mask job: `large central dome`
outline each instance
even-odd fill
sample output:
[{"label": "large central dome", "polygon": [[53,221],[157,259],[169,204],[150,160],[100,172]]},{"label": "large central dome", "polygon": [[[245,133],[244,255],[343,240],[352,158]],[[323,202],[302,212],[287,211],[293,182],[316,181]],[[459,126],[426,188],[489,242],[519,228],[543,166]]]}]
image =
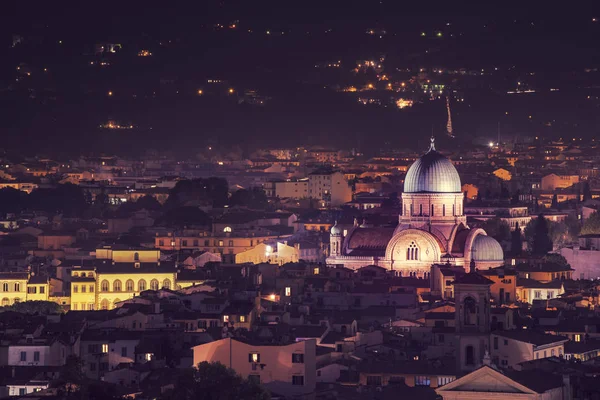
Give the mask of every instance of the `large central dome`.
[{"label": "large central dome", "polygon": [[430,150],[414,162],[409,169],[405,177],[404,188],[404,193],[461,193],[461,183],[459,175],[451,161],[435,150],[434,142],[432,138]]}]

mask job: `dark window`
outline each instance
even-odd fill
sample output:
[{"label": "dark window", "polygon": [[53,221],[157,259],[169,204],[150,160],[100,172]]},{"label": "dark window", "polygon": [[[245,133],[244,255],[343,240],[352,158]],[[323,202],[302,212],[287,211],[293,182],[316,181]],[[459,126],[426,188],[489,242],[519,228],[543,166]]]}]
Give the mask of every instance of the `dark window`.
[{"label": "dark window", "polygon": [[292,376],[292,384],[295,385],[303,386],[304,384],[304,376],[298,376],[294,375],[296,376]]},{"label": "dark window", "polygon": [[370,386],[381,386],[382,382],[382,377],[380,376],[367,376],[367,385]]},{"label": "dark window", "polygon": [[336,352],[342,352],[343,350],[342,351],[342,346],[341,344],[337,344],[336,347]]},{"label": "dark window", "polygon": [[498,348],[498,337],[494,337],[493,344],[494,351],[495,350],[499,349]]},{"label": "dark window", "polygon": [[90,363],[89,366],[89,370],[93,372],[96,371],[96,363]]},{"label": "dark window", "polygon": [[27,353],[25,352],[20,352],[20,361],[27,361]]},{"label": "dark window", "polygon": [[508,345],[508,340],[506,339],[504,339],[504,345]]},{"label": "dark window", "polygon": [[439,334],[438,337],[438,342],[440,343],[444,343],[445,341],[445,336],[443,334]]},{"label": "dark window", "polygon": [[464,325],[476,325],[476,304],[475,300],[471,297],[467,297],[464,301],[463,306],[464,321]]},{"label": "dark window", "polygon": [[21,395],[22,396],[27,394],[26,389],[27,388],[19,388],[19,395]]},{"label": "dark window", "polygon": [[99,370],[102,371],[107,371],[108,369],[108,363],[104,362],[103,362],[99,364]]},{"label": "dark window", "polygon": [[39,351],[35,351],[34,354],[34,361],[39,362],[40,360],[40,353]]},{"label": "dark window", "polygon": [[127,357],[127,347],[122,347],[121,350],[121,356],[123,357]]},{"label": "dark window", "polygon": [[292,354],[292,363],[304,363],[304,354],[298,354],[294,353],[296,354]]},{"label": "dark window", "polygon": [[467,346],[465,349],[465,363],[467,366],[471,366],[475,364],[474,351],[474,350],[473,346]]}]

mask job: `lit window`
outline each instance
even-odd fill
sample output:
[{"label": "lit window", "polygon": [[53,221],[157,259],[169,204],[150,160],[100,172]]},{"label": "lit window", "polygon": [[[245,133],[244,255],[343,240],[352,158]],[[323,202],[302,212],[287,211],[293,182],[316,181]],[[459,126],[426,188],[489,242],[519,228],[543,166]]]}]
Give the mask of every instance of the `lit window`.
[{"label": "lit window", "polygon": [[246,322],[245,316],[239,316],[239,322],[243,323]]},{"label": "lit window", "polygon": [[285,290],[285,296],[290,297],[291,295],[291,287],[286,287]]},{"label": "lit window", "polygon": [[227,233],[231,233],[232,232],[232,228],[228,226],[226,226],[223,230],[223,232]]},{"label": "lit window", "polygon": [[576,342],[580,342],[581,340],[581,335],[579,334],[575,334],[574,337],[574,341]]},{"label": "lit window", "polygon": [[229,317],[228,315],[224,315],[223,317],[223,321],[225,322],[229,322]]},{"label": "lit window", "polygon": [[317,275],[318,275],[320,271],[318,267],[316,268],[314,268],[314,274]]},{"label": "lit window", "polygon": [[151,353],[146,353],[144,358],[145,358],[146,361],[151,361],[153,356],[153,354]]},{"label": "lit window", "polygon": [[258,353],[250,353],[249,356],[249,362],[254,363],[260,363],[260,354]]},{"label": "lit window", "polygon": [[107,344],[102,344],[102,353],[108,353],[109,345]]}]

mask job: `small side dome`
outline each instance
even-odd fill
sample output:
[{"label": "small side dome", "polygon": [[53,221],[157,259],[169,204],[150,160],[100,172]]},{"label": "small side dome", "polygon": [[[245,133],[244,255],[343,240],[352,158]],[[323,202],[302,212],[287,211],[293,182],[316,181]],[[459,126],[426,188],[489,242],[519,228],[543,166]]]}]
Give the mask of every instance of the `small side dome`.
[{"label": "small side dome", "polygon": [[330,234],[332,236],[341,236],[341,229],[338,227],[337,222],[337,220],[332,228],[331,227]]},{"label": "small side dome", "polygon": [[485,235],[477,235],[473,242],[472,249],[472,259],[475,261],[504,261],[504,255],[503,250],[500,244],[493,238],[489,236]]}]

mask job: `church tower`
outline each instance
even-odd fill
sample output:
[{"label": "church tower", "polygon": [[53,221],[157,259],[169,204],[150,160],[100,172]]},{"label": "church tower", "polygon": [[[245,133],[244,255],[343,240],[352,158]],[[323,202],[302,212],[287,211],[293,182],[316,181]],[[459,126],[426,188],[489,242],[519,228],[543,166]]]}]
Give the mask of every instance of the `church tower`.
[{"label": "church tower", "polygon": [[480,367],[486,353],[489,349],[490,331],[490,286],[494,283],[476,272],[472,260],[471,271],[455,280],[454,285],[456,338],[457,342],[456,351],[457,366],[459,371],[471,371]]},{"label": "church tower", "polygon": [[330,256],[340,256],[342,253],[342,245],[343,239],[341,230],[338,226],[336,221],[330,232]]}]

